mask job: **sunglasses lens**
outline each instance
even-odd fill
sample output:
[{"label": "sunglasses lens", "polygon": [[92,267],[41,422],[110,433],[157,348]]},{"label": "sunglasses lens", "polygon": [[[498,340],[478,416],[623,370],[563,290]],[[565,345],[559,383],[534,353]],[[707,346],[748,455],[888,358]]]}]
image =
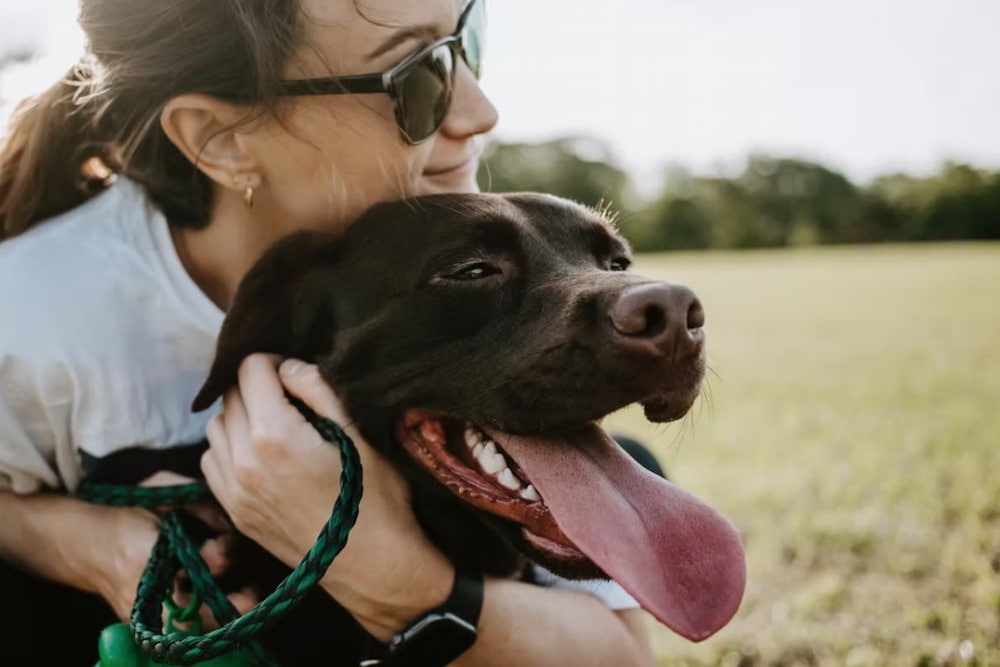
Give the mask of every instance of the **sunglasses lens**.
[{"label": "sunglasses lens", "polygon": [[464,51],[465,61],[477,79],[481,76],[482,59],[486,21],[486,3],[482,0],[474,0],[461,31],[461,40]]},{"label": "sunglasses lens", "polygon": [[454,66],[454,55],[450,46],[442,45],[432,51],[403,76],[395,82],[397,98],[397,115],[400,126],[411,142],[416,143],[424,140],[437,131],[448,112],[451,101]]}]

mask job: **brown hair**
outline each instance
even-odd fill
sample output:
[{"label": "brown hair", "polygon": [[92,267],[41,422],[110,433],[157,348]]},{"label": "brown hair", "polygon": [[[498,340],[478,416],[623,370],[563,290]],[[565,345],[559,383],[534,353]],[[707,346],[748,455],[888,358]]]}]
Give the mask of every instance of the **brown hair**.
[{"label": "brown hair", "polygon": [[172,224],[195,227],[207,225],[212,191],[209,180],[172,144],[160,127],[159,116],[167,101],[183,93],[203,93],[265,111],[274,111],[282,68],[295,47],[301,30],[299,0],[175,0],[152,2],[136,0],[81,0],[80,23],[88,42],[88,55],[51,89],[25,101],[16,110],[0,152],[0,240],[19,234],[42,220],[75,207],[106,187],[109,174],[121,173],[141,183]]}]

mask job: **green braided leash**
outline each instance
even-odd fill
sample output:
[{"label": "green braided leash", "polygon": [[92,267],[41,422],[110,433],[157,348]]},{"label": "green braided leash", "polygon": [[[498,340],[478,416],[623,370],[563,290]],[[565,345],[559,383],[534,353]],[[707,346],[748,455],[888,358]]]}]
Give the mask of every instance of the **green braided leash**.
[{"label": "green braided leash", "polygon": [[[177,511],[171,511],[163,519],[160,533],[138,587],[136,601],[130,617],[133,637],[141,650],[156,661],[168,664],[191,665],[243,648],[250,648],[260,663],[268,663],[253,638],[288,613],[311,587],[320,580],[335,557],[340,553],[357,518],[362,491],[361,463],[353,443],[335,423],[317,415],[300,401],[289,398],[325,440],[339,445],[343,467],[340,480],[340,491],[329,520],[300,564],[275,590],[247,614],[240,616],[215,583],[198,551],[183,529]],[[212,498],[205,482],[169,487],[128,487],[84,482],[78,490],[78,497],[96,503],[121,506],[161,507],[188,504]],[[181,569],[185,570],[197,594],[204,600],[222,626],[202,636],[171,632],[163,635],[162,606],[170,597],[176,575]]]}]

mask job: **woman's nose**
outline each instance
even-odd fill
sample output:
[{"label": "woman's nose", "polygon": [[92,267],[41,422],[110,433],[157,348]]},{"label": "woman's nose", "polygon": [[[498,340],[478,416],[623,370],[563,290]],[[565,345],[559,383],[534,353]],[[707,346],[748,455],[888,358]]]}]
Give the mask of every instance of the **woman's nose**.
[{"label": "woman's nose", "polygon": [[478,81],[465,63],[461,62],[456,73],[454,96],[448,113],[443,123],[440,131],[451,138],[459,139],[486,133],[493,129],[498,121],[498,112],[481,88]]}]

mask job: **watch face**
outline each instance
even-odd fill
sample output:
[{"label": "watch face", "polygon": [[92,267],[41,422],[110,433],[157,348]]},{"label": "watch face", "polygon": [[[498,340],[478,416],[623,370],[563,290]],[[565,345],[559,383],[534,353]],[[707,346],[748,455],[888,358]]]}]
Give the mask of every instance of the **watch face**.
[{"label": "watch face", "polygon": [[422,619],[395,639],[390,649],[391,658],[390,664],[405,667],[443,667],[466,651],[475,641],[477,633],[475,627],[464,620],[450,613],[431,613]]}]

